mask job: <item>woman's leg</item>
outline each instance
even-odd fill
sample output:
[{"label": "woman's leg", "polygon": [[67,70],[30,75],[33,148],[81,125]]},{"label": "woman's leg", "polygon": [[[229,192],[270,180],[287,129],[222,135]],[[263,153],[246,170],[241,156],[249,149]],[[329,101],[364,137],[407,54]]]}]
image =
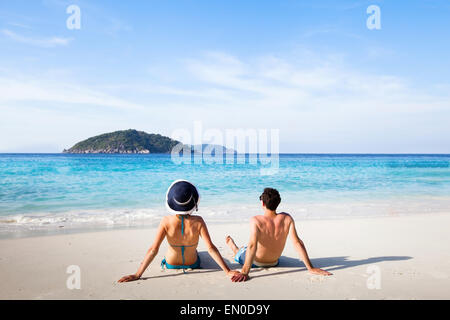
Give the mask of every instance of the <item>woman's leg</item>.
[{"label": "woman's leg", "polygon": [[232,236],[227,236],[226,238],[226,242],[227,244],[233,252],[236,255],[239,250],[239,249],[236,245],[234,241],[231,237]]}]

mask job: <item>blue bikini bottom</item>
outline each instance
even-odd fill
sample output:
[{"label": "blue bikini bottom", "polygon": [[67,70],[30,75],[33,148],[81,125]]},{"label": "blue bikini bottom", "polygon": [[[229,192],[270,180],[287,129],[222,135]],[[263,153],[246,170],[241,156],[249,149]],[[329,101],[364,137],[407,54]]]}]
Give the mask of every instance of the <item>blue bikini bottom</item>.
[{"label": "blue bikini bottom", "polygon": [[195,263],[191,265],[172,265],[168,263],[167,263],[165,258],[162,260],[161,265],[162,268],[166,267],[168,269],[199,269],[200,267],[201,261],[199,256],[197,254],[197,259]]}]

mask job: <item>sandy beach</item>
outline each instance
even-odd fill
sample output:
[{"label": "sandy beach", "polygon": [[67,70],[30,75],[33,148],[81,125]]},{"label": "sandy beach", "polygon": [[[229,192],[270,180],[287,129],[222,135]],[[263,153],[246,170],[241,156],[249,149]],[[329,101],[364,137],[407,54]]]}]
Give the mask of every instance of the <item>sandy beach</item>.
[{"label": "sandy beach", "polygon": [[[309,274],[298,259],[291,243],[287,244],[279,267],[267,269],[252,269],[250,281],[243,283],[232,283],[218,267],[205,250],[204,244],[200,242],[199,249],[203,269],[191,271],[184,275],[181,271],[168,270],[162,271],[159,264],[168,245],[164,242],[158,255],[139,281],[119,284],[117,280],[122,276],[136,271],[155,234],[155,229],[131,229],[0,240],[0,299],[7,299],[446,299],[450,298],[450,215],[436,214],[410,216],[336,220],[315,220],[297,221],[297,229],[307,248],[314,265],[334,273],[329,278]],[[238,245],[244,245],[248,237],[248,222],[237,224],[210,224],[209,229],[213,240],[228,263],[234,268],[239,268],[225,242],[225,235],[231,234]],[[67,268],[72,264],[80,267],[81,288],[69,290],[66,284],[68,277]]]}]

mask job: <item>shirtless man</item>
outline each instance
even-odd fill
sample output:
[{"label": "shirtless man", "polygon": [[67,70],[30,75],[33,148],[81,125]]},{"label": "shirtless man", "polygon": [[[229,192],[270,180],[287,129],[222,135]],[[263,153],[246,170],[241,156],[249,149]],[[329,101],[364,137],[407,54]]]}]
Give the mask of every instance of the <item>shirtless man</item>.
[{"label": "shirtless man", "polygon": [[318,268],[314,268],[309,258],[304,244],[297,234],[293,218],[288,213],[277,213],[276,209],[281,201],[279,193],[276,189],[266,188],[260,198],[264,212],[264,215],[255,216],[251,218],[251,236],[247,247],[243,247],[239,249],[231,237],[227,235],[226,240],[227,244],[231,249],[235,255],[235,261],[243,265],[242,271],[232,277],[232,282],[241,282],[249,279],[248,275],[252,267],[272,267],[278,265],[278,260],[282,253],[289,233],[297,251],[310,273],[321,275],[331,275],[331,273]]}]

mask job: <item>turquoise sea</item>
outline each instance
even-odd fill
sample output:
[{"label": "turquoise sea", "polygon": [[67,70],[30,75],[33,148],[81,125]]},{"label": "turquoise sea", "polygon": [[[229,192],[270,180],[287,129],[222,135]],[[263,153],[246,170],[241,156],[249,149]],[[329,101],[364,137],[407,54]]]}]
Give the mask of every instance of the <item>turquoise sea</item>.
[{"label": "turquoise sea", "polygon": [[197,185],[201,195],[199,214],[203,215],[208,222],[234,222],[247,221],[250,216],[260,212],[259,196],[264,187],[274,187],[280,191],[282,198],[280,210],[288,211],[299,219],[346,218],[350,217],[394,215],[441,212],[450,212],[450,155],[383,155],[279,154],[279,167],[273,175],[261,175],[260,164],[254,164],[244,159],[244,163],[235,162],[224,164],[190,163],[178,164],[173,162],[170,155],[121,155],[21,154],[0,154],[0,235],[15,235],[38,230],[59,230],[150,225],[157,224],[161,216],[167,214],[164,204],[166,189],[174,179],[186,179]]}]

